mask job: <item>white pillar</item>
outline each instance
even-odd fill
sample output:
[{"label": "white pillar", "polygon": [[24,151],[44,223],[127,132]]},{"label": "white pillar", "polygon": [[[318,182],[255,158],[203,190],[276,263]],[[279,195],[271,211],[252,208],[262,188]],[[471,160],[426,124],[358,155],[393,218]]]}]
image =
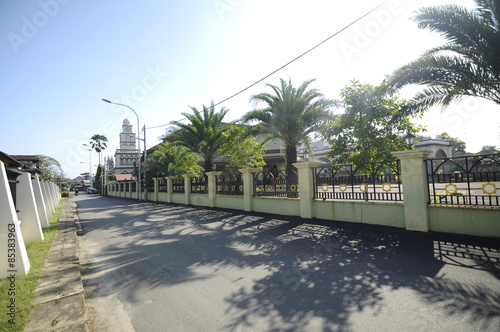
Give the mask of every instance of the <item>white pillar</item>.
[{"label": "white pillar", "polygon": [[40,184],[42,191],[44,199],[45,208],[47,212],[47,216],[50,221],[50,219],[54,211],[52,209],[51,198],[48,191],[46,182],[44,181],[40,181]]},{"label": "white pillar", "polygon": [[153,178],[154,184],[154,201],[157,202],[158,202],[159,183],[159,180],[163,178],[159,177],[155,177]]},{"label": "white pillar", "polygon": [[407,230],[420,231],[425,232],[429,231],[428,205],[429,191],[426,170],[426,165],[423,160],[431,153],[428,151],[411,150],[407,151],[401,151],[391,153],[401,161],[401,177],[403,190],[404,204],[405,224]]},{"label": "white pillar", "polygon": [[190,205],[191,186],[191,175],[183,175],[184,181],[184,189],[185,203],[186,205]]},{"label": "white pillar", "polygon": [[53,205],[54,211],[57,208],[59,200],[57,196],[56,184],[52,182],[49,182],[50,190],[52,195],[53,201]]},{"label": "white pillar", "polygon": [[0,279],[15,278],[26,275],[29,271],[30,265],[22,234],[13,201],[4,164],[0,161]]},{"label": "white pillar", "polygon": [[310,169],[318,167],[324,163],[320,162],[303,162],[301,163],[294,163],[293,166],[297,167],[298,173],[298,181],[300,193],[300,213],[302,218],[306,218],[310,219],[314,217],[313,205],[314,191],[315,193],[313,173]]},{"label": "white pillar", "polygon": [[57,207],[58,207],[60,198],[60,194],[59,194],[57,185],[53,182],[49,182],[53,199],[53,204],[54,212]]},{"label": "white pillar", "polygon": [[32,178],[32,183],[35,199],[41,226],[42,228],[46,228],[50,226],[46,208],[45,201],[42,191],[39,178],[37,174],[33,180]]},{"label": "white pillar", "polygon": [[217,176],[221,175],[223,173],[220,171],[208,172],[206,173],[208,181],[208,196],[209,204],[208,202],[209,207],[216,207],[216,196]]},{"label": "white pillar", "polygon": [[260,168],[247,168],[245,169],[238,169],[242,174],[243,185],[244,203],[244,211],[249,212],[254,210],[252,205],[253,201],[254,187],[254,174],[258,172]]},{"label": "white pillar", "polygon": [[172,201],[173,184],[173,180],[177,178],[174,176],[168,176],[167,178],[166,176],[167,184],[167,203],[171,203]]},{"label": "white pillar", "polygon": [[17,177],[16,196],[16,206],[18,219],[22,221],[20,226],[25,243],[27,243],[43,241],[43,234],[37,209],[30,174],[28,173],[23,173]]}]

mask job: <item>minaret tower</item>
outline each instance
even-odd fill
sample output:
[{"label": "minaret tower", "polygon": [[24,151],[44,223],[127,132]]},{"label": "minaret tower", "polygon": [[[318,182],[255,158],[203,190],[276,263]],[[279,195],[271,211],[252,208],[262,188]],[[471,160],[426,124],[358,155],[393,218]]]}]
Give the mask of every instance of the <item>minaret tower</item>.
[{"label": "minaret tower", "polygon": [[133,131],[133,127],[128,119],[123,119],[122,129],[120,133],[120,144],[118,148],[115,153],[115,174],[131,174],[134,169],[134,162],[137,164],[139,152],[136,145],[136,135]]}]

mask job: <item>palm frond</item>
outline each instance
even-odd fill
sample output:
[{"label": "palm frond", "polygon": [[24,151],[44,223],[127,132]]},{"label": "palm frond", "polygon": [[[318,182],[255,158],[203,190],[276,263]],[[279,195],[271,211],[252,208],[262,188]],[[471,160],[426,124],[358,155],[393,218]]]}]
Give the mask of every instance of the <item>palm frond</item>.
[{"label": "palm frond", "polygon": [[424,28],[441,34],[447,39],[447,43],[429,50],[416,60],[398,69],[388,81],[388,85],[397,89],[410,84],[421,84],[429,87],[413,99],[413,105],[425,105],[446,104],[463,96],[472,96],[484,98],[500,104],[500,4],[498,0],[475,0],[478,8],[472,10],[456,5],[439,6],[422,8],[415,14],[414,19],[420,28]]}]

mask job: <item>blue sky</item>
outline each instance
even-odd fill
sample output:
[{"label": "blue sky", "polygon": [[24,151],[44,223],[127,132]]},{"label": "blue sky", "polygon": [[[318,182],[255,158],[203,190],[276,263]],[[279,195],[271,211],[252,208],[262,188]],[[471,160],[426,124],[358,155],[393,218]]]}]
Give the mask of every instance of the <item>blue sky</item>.
[{"label": "blue sky", "polygon": [[[0,151],[10,154],[41,154],[53,157],[61,163],[66,176],[73,177],[89,169],[89,154],[84,146],[93,134],[103,134],[110,140],[105,155],[113,155],[118,143],[118,136],[123,119],[128,118],[136,127],[136,116],[126,108],[103,103],[102,98],[129,105],[138,113],[141,127],[146,126],[148,148],[157,143],[170,121],[182,119],[181,112],[189,112],[188,106],[208,105],[212,100],[219,102],[262,78],[344,27],[378,5],[382,7],[305,56],[248,90],[221,105],[230,109],[226,120],[236,119],[254,107],[249,103],[250,95],[265,91],[265,83],[277,83],[280,78],[291,79],[296,85],[307,79],[316,79],[312,87],[319,88],[328,98],[337,98],[339,91],[354,78],[366,83],[376,84],[398,67],[410,61],[429,48],[442,43],[441,38],[431,32],[417,29],[416,24],[408,19],[417,7],[454,2],[471,7],[471,0],[377,1],[368,0],[350,1],[312,0],[304,1],[282,0],[206,0],[164,1],[156,0],[128,1],[62,0],[12,1],[0,0],[0,88],[1,111]],[[469,152],[474,152],[484,145],[500,145],[499,134],[500,113],[497,106],[474,98],[452,106],[445,110],[433,109],[419,122],[428,125],[428,134],[435,135],[445,131],[466,141]],[[414,89],[402,90],[403,97],[410,97]],[[94,151],[91,164],[96,164],[97,156]]]}]

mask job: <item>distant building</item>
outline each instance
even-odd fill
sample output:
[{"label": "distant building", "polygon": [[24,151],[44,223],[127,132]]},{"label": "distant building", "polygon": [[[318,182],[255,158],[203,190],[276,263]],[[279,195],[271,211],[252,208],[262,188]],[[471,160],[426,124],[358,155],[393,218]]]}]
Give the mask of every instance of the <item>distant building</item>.
[{"label": "distant building", "polygon": [[421,150],[432,151],[428,158],[452,158],[452,153],[453,147],[450,142],[445,140],[439,139],[428,139],[418,142],[415,146],[415,150]]},{"label": "distant building", "polygon": [[22,170],[29,173],[34,174],[39,174],[39,175],[43,174],[43,170],[40,169],[40,160],[39,156],[35,155],[10,155],[10,158],[11,157],[22,164]]},{"label": "distant building", "polygon": [[123,119],[122,129],[120,133],[120,139],[119,148],[115,152],[115,165],[114,172],[117,181],[132,180],[136,178],[132,175],[136,167],[138,167],[138,155],[139,151],[137,147],[136,134],[133,130],[133,126],[128,119]]}]

